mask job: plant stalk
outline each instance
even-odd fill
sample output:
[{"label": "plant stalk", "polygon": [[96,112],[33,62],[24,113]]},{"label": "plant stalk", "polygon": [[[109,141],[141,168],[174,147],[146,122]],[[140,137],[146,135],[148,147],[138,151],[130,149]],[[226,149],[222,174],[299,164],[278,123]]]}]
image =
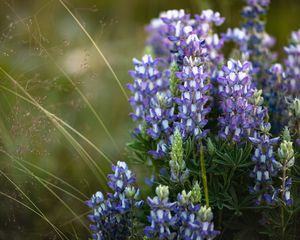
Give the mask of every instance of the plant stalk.
[{"label": "plant stalk", "polygon": [[209,207],[209,199],[208,190],[207,179],[205,163],[204,156],[204,152],[202,142],[200,142],[200,160],[201,172],[202,180],[204,191],[206,206]]}]

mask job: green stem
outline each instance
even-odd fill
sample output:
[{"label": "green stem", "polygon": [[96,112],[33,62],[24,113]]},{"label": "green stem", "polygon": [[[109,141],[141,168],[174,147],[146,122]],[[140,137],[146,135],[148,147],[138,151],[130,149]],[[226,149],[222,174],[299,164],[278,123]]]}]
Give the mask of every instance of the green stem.
[{"label": "green stem", "polygon": [[[285,229],[284,208],[284,203],[282,203],[281,210],[281,239],[284,239],[285,235]],[[283,167],[282,185],[282,201],[284,198],[285,187],[286,179],[286,162]]]},{"label": "green stem", "polygon": [[204,191],[206,206],[209,207],[209,201],[208,188],[207,181],[206,170],[204,156],[204,152],[202,142],[200,142],[200,160],[201,172],[202,180]]}]

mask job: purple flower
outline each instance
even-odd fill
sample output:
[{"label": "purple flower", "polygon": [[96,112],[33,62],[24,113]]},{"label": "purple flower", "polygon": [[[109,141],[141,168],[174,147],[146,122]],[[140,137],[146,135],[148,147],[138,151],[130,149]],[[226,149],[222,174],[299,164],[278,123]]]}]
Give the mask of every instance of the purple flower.
[{"label": "purple flower", "polygon": [[219,26],[223,24],[225,19],[223,16],[222,18],[219,12],[214,12],[213,10],[209,9],[202,11],[201,15],[195,15],[196,24],[199,24],[199,27],[202,28],[202,34],[208,34],[209,30],[210,30],[211,26],[205,26],[204,24],[212,25],[213,24],[217,26]]},{"label": "purple flower", "polygon": [[287,78],[286,83],[286,85],[288,89],[288,94],[293,96],[295,97],[299,95],[300,91],[299,92],[300,86],[300,34],[300,30],[297,31],[293,32],[292,31],[290,42],[288,46],[284,48],[285,53],[287,54],[287,58],[285,59],[286,71]]},{"label": "purple flower", "polygon": [[156,57],[160,57],[168,61],[170,58],[170,51],[169,49],[171,48],[172,44],[166,36],[168,29],[167,25],[159,18],[157,18],[152,20],[150,24],[146,27],[146,30],[148,34],[148,37],[146,42],[147,46],[150,46],[151,50],[154,54]]},{"label": "purple flower", "polygon": [[268,6],[270,4],[271,0],[246,0],[248,5],[255,6],[255,5]]},{"label": "purple flower", "polygon": [[147,226],[144,230],[145,235],[150,238],[167,239],[174,239],[175,233],[172,228],[175,227],[176,222],[176,218],[173,213],[176,203],[169,202],[169,192],[168,187],[160,185],[156,189],[157,196],[153,198],[148,197],[147,201],[149,206],[151,210],[150,212],[150,216],[148,216],[148,220],[151,226]]},{"label": "purple flower", "polygon": [[224,139],[231,139],[236,142],[239,142],[240,140],[251,136],[251,132],[258,127],[262,123],[265,112],[260,105],[260,91],[256,95],[256,90],[253,86],[249,73],[251,70],[251,64],[248,62],[242,62],[231,59],[223,66],[223,70],[219,74],[218,80],[219,84],[219,93],[221,97],[221,103],[220,105],[222,113],[218,120],[220,127],[219,136]]},{"label": "purple flower", "polygon": [[112,169],[114,173],[107,176],[110,180],[108,184],[110,188],[115,192],[112,193],[108,193],[106,200],[102,192],[95,193],[90,200],[85,203],[93,210],[92,214],[88,216],[92,224],[90,227],[93,233],[92,238],[99,240],[112,240],[116,239],[125,240],[130,236],[130,228],[132,227],[134,214],[132,212],[135,207],[142,207],[143,201],[138,201],[139,195],[140,194],[139,190],[132,185],[135,183],[135,176],[128,168],[127,163],[119,161],[116,166],[113,165]]},{"label": "purple flower", "polygon": [[219,12],[215,12],[209,9],[202,11],[201,15],[195,15],[195,22],[193,25],[194,30],[195,28],[195,32],[199,38],[205,40],[205,45],[207,49],[207,55],[208,67],[207,71],[210,73],[212,81],[216,79],[218,67],[223,61],[224,57],[221,52],[224,42],[223,38],[220,38],[218,34],[214,32],[213,25],[218,26],[222,25],[225,19],[221,16]]},{"label": "purple flower", "polygon": [[129,170],[127,164],[124,162],[118,161],[117,165],[113,165],[112,168],[113,174],[109,174],[108,177],[109,180],[108,185],[112,190],[118,193],[120,193],[124,192],[126,187],[131,187],[136,181],[136,176],[131,172],[133,171]]},{"label": "purple flower", "polygon": [[193,136],[197,138],[203,138],[207,132],[204,128],[207,124],[207,120],[206,115],[210,112],[210,108],[206,106],[209,98],[208,93],[211,87],[211,86],[208,82],[207,76],[204,72],[204,66],[198,66],[197,59],[187,58],[187,56],[184,60],[185,64],[181,72],[176,74],[183,84],[178,87],[181,93],[181,98],[176,100],[178,104],[179,108],[178,120],[180,119],[179,125],[178,125],[182,132],[183,138],[187,138],[189,136]]},{"label": "purple flower", "polygon": [[160,138],[163,133],[168,136],[172,133],[172,123],[174,119],[174,113],[173,100],[170,91],[168,91],[161,93],[157,93],[150,101],[149,113],[146,117],[146,121],[149,125],[149,129],[148,127],[147,132],[153,139],[157,139]]},{"label": "purple flower", "polygon": [[133,94],[129,101],[134,111],[131,115],[134,120],[139,122],[138,128],[136,131],[137,134],[141,133],[146,134],[154,140],[159,140],[157,144],[157,150],[151,150],[150,152],[156,159],[166,154],[163,146],[169,143],[169,138],[172,133],[173,122],[175,118],[174,115],[173,98],[169,89],[169,80],[170,74],[168,70],[162,72],[158,70],[159,66],[159,60],[153,60],[150,55],[145,55],[142,59],[142,61],[134,60],[135,70],[130,72],[130,74],[134,79],[133,84],[129,84],[128,87]]},{"label": "purple flower", "polygon": [[[233,29],[229,28],[226,33],[222,35],[223,40],[227,42],[230,41],[234,42],[238,45],[239,45],[241,53],[243,54],[247,53],[248,43],[249,37],[247,33],[246,29],[242,28],[235,28]],[[246,58],[245,56],[242,58]]]},{"label": "purple flower", "polygon": [[158,88],[162,87],[164,83],[163,83],[161,78],[162,74],[158,69],[158,60],[153,60],[150,55],[146,55],[142,57],[142,61],[135,59],[133,61],[135,68],[136,69],[128,73],[133,77],[134,81],[133,84],[128,84],[128,88],[133,94],[129,101],[132,106],[134,111],[131,115],[134,121],[141,121],[145,120],[145,116],[149,113],[149,107],[151,98],[158,92]]},{"label": "purple flower", "polygon": [[191,201],[191,191],[187,195],[185,191],[180,194],[178,194],[176,211],[178,230],[177,239],[214,239],[218,234],[219,236],[219,231],[214,230],[214,225],[212,221],[213,215],[210,208],[200,207],[200,204],[196,204]]},{"label": "purple flower", "polygon": [[264,123],[261,127],[261,132],[256,132],[255,136],[249,138],[250,141],[255,147],[254,153],[252,157],[252,161],[256,164],[251,174],[252,177],[255,178],[255,187],[251,188],[251,192],[259,193],[257,204],[261,204],[263,202],[270,204],[274,203],[274,197],[275,189],[272,185],[272,177],[276,177],[280,167],[280,163],[275,159],[275,155],[273,149],[273,145],[277,144],[279,140],[279,137],[275,138],[270,138],[269,133],[271,127],[270,123]]},{"label": "purple flower", "polygon": [[289,84],[287,84],[286,74],[284,69],[282,65],[277,63],[272,65],[270,69],[267,71],[268,75],[267,76],[266,85],[264,88],[264,98],[268,104],[268,109],[272,116],[270,120],[273,128],[273,132],[278,133],[288,121],[288,108],[287,103],[285,98],[289,88]]},{"label": "purple flower", "polygon": [[167,154],[167,150],[166,145],[170,143],[170,138],[173,133],[173,123],[177,117],[174,114],[174,109],[173,98],[171,94],[170,90],[162,92],[158,92],[150,101],[149,112],[145,118],[147,124],[146,129],[147,134],[154,140],[158,140],[157,146],[157,150],[151,150],[149,153],[155,158],[159,158]]},{"label": "purple flower", "polygon": [[266,72],[270,67],[272,63],[276,58],[276,55],[269,50],[275,44],[275,39],[268,34],[265,30],[265,21],[264,17],[266,14],[270,0],[246,0],[248,5],[244,7],[241,14],[245,20],[240,29],[238,28],[233,29],[229,29],[226,34],[223,34],[224,41],[233,41],[239,45],[242,58],[241,60],[251,61],[253,67],[251,71],[254,76],[254,80],[260,87],[264,87],[267,85],[264,81],[265,77],[264,76]]},{"label": "purple flower", "polygon": [[290,176],[289,178],[287,178],[285,182],[285,186],[284,190],[282,194],[283,198],[283,201],[289,206],[291,206],[293,204],[293,200],[291,194],[292,180]]}]

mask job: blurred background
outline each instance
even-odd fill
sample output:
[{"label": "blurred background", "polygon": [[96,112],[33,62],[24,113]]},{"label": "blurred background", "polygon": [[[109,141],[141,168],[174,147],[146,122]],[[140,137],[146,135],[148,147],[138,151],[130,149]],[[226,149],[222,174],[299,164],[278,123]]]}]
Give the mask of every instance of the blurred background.
[{"label": "blurred background", "polygon": [[[110,170],[110,161],[126,160],[126,142],[130,141],[130,134],[133,124],[128,116],[130,109],[120,85],[126,89],[126,84],[131,80],[127,73],[132,68],[131,61],[133,57],[141,58],[143,52],[146,35],[144,29],[145,25],[162,11],[169,9],[185,9],[193,14],[209,7],[220,12],[227,19],[218,32],[226,31],[226,27],[238,27],[241,20],[240,11],[245,2],[241,0],[112,0],[65,0],[66,5],[94,40],[110,64],[121,84],[119,84],[98,51],[76,21],[59,0],[0,0],[0,66],[4,71],[0,71],[0,198],[0,239],[59,239],[59,233],[64,234],[70,239],[87,239],[89,235],[87,218],[88,208],[82,203],[98,190],[106,190],[105,176]],[[277,39],[276,49],[279,53],[279,58],[283,57],[282,47],[287,44],[291,31],[300,28],[300,0],[273,0],[268,16],[267,31]],[[141,171],[135,169],[142,183]]]}]

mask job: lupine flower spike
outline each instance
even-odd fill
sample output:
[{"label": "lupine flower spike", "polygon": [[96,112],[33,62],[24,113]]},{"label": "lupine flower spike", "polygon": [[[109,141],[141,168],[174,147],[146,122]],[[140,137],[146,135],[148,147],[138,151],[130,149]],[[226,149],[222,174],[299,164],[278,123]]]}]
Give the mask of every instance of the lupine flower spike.
[{"label": "lupine flower spike", "polygon": [[117,165],[112,166],[113,174],[108,175],[109,180],[108,185],[113,191],[113,193],[108,193],[106,199],[101,191],[94,194],[87,204],[93,211],[89,218],[92,223],[91,228],[93,232],[93,239],[102,240],[127,239],[131,233],[133,225],[133,215],[134,217],[133,209],[142,207],[143,201],[138,200],[140,194],[139,189],[133,186],[136,180],[135,176],[128,168],[127,163],[118,161]]}]

